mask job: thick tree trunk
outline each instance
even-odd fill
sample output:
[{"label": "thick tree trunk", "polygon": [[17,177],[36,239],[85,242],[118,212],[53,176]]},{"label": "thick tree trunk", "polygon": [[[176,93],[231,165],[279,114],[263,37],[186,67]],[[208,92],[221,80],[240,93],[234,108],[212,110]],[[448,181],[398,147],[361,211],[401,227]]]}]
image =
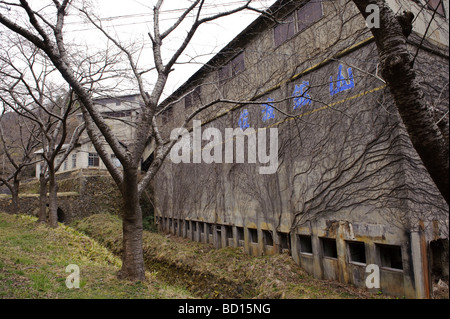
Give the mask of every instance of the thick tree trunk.
[{"label": "thick tree trunk", "polygon": [[40,174],[39,183],[39,205],[38,222],[41,223],[46,223],[47,221],[47,182],[48,182],[45,177],[44,174]]},{"label": "thick tree trunk", "polygon": [[416,78],[416,73],[412,66],[412,58],[407,50],[406,39],[397,18],[384,0],[353,0],[363,16],[367,19],[366,7],[370,4],[376,4],[380,9],[380,28],[371,28],[379,53],[381,72],[393,97],[401,117],[414,147],[435,184],[446,201],[449,202],[449,154],[448,147],[442,134],[435,122],[431,112],[425,103],[424,94]]},{"label": "thick tree trunk", "polygon": [[123,199],[122,217],[123,223],[123,245],[122,268],[119,274],[119,278],[135,281],[140,281],[145,279],[145,268],[143,255],[142,238],[143,227],[142,222],[142,214],[139,202],[137,169],[128,169],[124,171],[124,180],[121,188]]},{"label": "thick tree trunk", "polygon": [[50,169],[49,178],[49,226],[54,228],[57,227],[58,218],[57,213],[58,206],[57,199],[58,186],[56,180],[55,174]]}]

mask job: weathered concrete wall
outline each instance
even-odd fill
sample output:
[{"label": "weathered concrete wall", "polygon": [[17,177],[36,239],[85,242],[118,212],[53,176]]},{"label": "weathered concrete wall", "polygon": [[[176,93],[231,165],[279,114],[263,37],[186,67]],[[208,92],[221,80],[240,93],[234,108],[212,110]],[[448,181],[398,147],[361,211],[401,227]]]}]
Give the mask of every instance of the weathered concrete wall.
[{"label": "weathered concrete wall", "polygon": [[[427,269],[424,263],[429,253],[420,241],[429,242],[437,232],[439,238],[448,238],[448,205],[444,202],[413,149],[384,82],[377,75],[378,56],[375,44],[368,40],[369,34],[363,30],[364,23],[354,13],[351,4],[340,2],[342,7],[328,1],[323,3],[324,17],[314,25],[277,48],[273,48],[271,25],[250,30],[256,35],[233,44],[236,52],[245,51],[245,70],[223,83],[218,82],[217,69],[189,81],[201,86],[201,97],[197,105],[221,96],[235,100],[253,100],[260,103],[241,105],[220,104],[196,118],[202,120],[202,131],[211,128],[220,129],[220,136],[202,140],[202,156],[220,153],[221,161],[193,163],[194,153],[192,142],[195,132],[190,132],[190,163],[173,163],[169,159],[158,173],[155,183],[160,229],[198,241],[211,243],[217,247],[242,246],[249,254],[258,255],[289,251],[295,261],[318,278],[333,279],[364,287],[367,275],[366,266],[372,264],[380,266],[380,290],[388,294],[413,298],[427,296]],[[255,130],[255,137],[263,129],[277,128],[279,165],[275,174],[261,175],[258,168],[268,164],[248,163],[248,139],[244,142],[245,163],[238,163],[234,153],[232,163],[225,163],[225,129],[242,127],[243,122]],[[421,52],[417,61],[420,69],[448,67],[448,60],[429,52]],[[187,111],[182,99],[172,107],[173,120],[166,128],[176,127]],[[448,73],[437,70],[435,83],[448,83]],[[423,231],[418,228],[421,221],[426,225]],[[277,108],[268,113],[270,105]],[[185,94],[193,89],[187,86]],[[448,96],[448,89],[442,94]],[[272,105],[271,101],[281,101]]]}]

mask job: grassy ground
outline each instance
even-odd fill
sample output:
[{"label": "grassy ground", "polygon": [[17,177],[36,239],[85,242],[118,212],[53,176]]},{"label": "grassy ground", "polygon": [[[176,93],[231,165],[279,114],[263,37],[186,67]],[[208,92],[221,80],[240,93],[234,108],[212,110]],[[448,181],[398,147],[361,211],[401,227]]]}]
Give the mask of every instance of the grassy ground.
[{"label": "grassy ground", "polygon": [[[323,281],[315,279],[300,268],[289,255],[283,254],[274,256],[252,257],[244,253],[242,248],[230,248],[215,249],[211,246],[195,242],[182,238],[144,231],[144,256],[148,269],[152,270],[158,279],[184,288],[197,297],[202,298],[284,298],[297,299],[312,298],[316,299],[323,298],[331,299],[352,298],[385,298],[385,296],[372,293],[333,281]],[[115,216],[104,214],[96,214],[76,223],[74,227],[93,238],[119,256],[121,252],[121,220]]]},{"label": "grassy ground", "polygon": [[[267,256],[255,258],[247,255],[239,248],[227,248],[216,250],[211,246],[190,241],[186,239],[148,232],[144,232],[144,253],[148,269],[146,281],[138,283],[117,280],[116,276],[121,264],[120,258],[121,248],[121,221],[116,216],[105,214],[97,214],[80,221],[70,227],[62,225],[54,229],[38,224],[36,218],[22,215],[11,215],[0,213],[0,298],[134,298],[165,298],[176,299],[199,298],[286,298],[299,299],[312,298],[316,299],[325,298],[335,299],[348,298],[384,298],[382,296],[336,282],[316,280],[299,268],[288,255]],[[80,289],[67,289],[66,278],[71,274],[65,271],[68,264],[77,264],[80,270]]]},{"label": "grassy ground", "polygon": [[[119,281],[116,276],[121,264],[121,260],[95,241],[69,227],[61,225],[54,230],[36,223],[37,219],[29,216],[0,214],[0,298],[62,298],[66,299],[75,298],[134,298],[192,298],[191,294],[183,289],[177,288],[157,279],[154,273],[147,273],[147,281],[138,283]],[[80,289],[67,289],[66,284],[66,278],[71,274],[65,271],[68,264],[75,264],[79,266],[80,272]]]}]

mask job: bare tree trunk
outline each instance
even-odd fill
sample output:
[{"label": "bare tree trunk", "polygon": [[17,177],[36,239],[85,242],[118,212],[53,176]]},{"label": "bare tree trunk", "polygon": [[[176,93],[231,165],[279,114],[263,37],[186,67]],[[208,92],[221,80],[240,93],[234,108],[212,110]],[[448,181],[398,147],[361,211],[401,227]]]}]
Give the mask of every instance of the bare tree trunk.
[{"label": "bare tree trunk", "polygon": [[124,180],[121,189],[123,198],[122,221],[123,219],[123,244],[122,267],[119,277],[123,279],[138,280],[145,280],[145,269],[142,246],[142,234],[143,230],[142,221],[142,212],[139,202],[139,198],[137,186],[138,176],[136,168],[128,168],[124,173]]},{"label": "bare tree trunk", "polygon": [[55,173],[52,169],[49,169],[49,226],[54,228],[57,227],[57,220],[58,222],[57,211],[58,207],[57,200],[57,196],[58,186],[56,182]]},{"label": "bare tree trunk", "polygon": [[47,185],[48,181],[45,177],[45,176],[44,172],[40,174],[39,183],[39,207],[38,222],[42,223],[46,223],[47,221],[47,206],[46,208],[47,200]]},{"label": "bare tree trunk", "polygon": [[13,214],[18,214],[19,212],[19,186],[20,182],[16,177],[13,182],[13,186],[11,191],[13,207]]},{"label": "bare tree trunk", "polygon": [[395,15],[384,0],[353,0],[363,16],[367,18],[366,8],[370,4],[376,4],[380,9],[380,27],[371,29],[374,36],[379,53],[381,72],[395,101],[398,110],[414,147],[437,187],[448,204],[449,202],[449,154],[448,147],[442,134],[424,100],[424,94],[416,78],[416,73],[412,65],[412,58],[407,49],[405,36],[402,31],[402,27]]}]

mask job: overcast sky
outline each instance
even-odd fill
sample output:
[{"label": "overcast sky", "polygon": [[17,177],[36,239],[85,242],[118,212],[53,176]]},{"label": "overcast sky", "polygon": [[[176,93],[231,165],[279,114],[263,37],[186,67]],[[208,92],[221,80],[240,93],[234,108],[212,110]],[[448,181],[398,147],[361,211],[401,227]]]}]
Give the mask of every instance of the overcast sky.
[{"label": "overcast sky", "polygon": [[[170,78],[166,92],[168,94],[181,85],[200,67],[229,42],[258,16],[256,12],[246,11],[228,17],[222,18],[199,28],[189,48],[185,51],[185,55],[180,58],[180,62],[193,62],[189,64],[177,65]],[[92,9],[99,17],[109,33],[120,39],[124,43],[131,43],[135,41],[147,41],[146,50],[151,49],[147,34],[153,28],[153,6],[156,1],[134,0],[90,0]],[[73,41],[84,43],[90,47],[103,45],[107,42],[92,26],[74,16],[68,18],[66,30],[69,36],[77,39]],[[174,23],[184,9],[192,2],[188,0],[166,0],[163,5],[161,16],[161,30],[165,30],[170,25]],[[206,0],[205,7],[205,12],[209,14],[220,11],[229,10],[240,6],[246,2],[242,0]],[[178,46],[186,31],[181,28],[179,32],[175,33],[164,42],[165,53],[169,54]],[[253,6],[259,9],[268,8],[276,0],[254,0]],[[140,59],[143,64],[151,62],[151,51],[144,51]]]}]

